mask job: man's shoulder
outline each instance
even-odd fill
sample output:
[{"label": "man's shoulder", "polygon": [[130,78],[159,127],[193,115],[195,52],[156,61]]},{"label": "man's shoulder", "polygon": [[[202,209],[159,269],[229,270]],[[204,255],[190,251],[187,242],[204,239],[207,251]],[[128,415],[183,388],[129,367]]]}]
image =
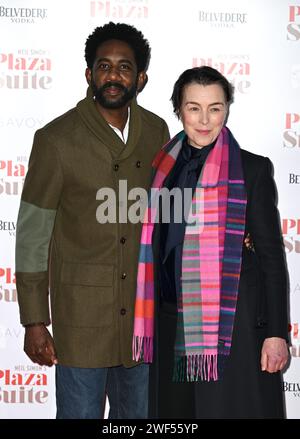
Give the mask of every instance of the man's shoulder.
[{"label": "man's shoulder", "polygon": [[140,111],[142,119],[143,122],[153,126],[161,128],[163,126],[161,125],[166,125],[166,124],[165,120],[156,114],[150,111],[139,105],[138,106],[138,107]]},{"label": "man's shoulder", "polygon": [[66,112],[50,121],[43,127],[38,131],[42,134],[52,137],[56,137],[57,135],[62,136],[67,133],[72,132],[78,123],[78,117],[77,113],[76,108],[72,108]]}]

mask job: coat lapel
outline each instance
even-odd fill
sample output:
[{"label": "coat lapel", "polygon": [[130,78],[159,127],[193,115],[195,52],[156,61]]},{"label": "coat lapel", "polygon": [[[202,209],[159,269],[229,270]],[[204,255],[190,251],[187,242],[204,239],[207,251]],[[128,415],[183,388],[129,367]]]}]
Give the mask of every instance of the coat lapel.
[{"label": "coat lapel", "polygon": [[87,91],[87,96],[77,104],[77,110],[84,123],[102,143],[109,152],[113,159],[117,159],[121,160],[125,159],[134,151],[141,133],[141,115],[137,104],[135,100],[132,101],[130,108],[131,112],[129,130],[129,135],[127,144],[124,144],[120,138],[108,124],[101,114],[97,110],[92,95],[90,86]]}]

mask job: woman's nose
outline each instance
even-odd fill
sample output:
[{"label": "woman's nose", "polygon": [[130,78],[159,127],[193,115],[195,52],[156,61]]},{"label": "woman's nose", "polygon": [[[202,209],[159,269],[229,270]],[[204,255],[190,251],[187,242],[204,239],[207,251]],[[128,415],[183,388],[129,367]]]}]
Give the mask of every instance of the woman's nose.
[{"label": "woman's nose", "polygon": [[209,120],[209,117],[207,112],[206,111],[202,111],[200,115],[199,120],[201,123],[205,125],[208,124]]}]

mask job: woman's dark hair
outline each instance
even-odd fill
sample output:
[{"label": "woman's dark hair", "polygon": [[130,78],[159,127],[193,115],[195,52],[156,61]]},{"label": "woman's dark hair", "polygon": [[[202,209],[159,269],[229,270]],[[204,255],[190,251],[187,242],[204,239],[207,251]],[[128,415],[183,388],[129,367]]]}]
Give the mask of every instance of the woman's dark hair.
[{"label": "woman's dark hair", "polygon": [[85,58],[88,68],[92,69],[95,60],[97,48],[103,43],[108,40],[114,39],[122,41],[128,44],[132,49],[134,53],[137,66],[138,73],[147,70],[149,63],[151,50],[148,42],[144,37],[142,33],[133,26],[122,23],[116,23],[110,22],[101,27],[97,27],[89,36],[86,41],[85,48]]},{"label": "woman's dark hair", "polygon": [[184,87],[192,83],[199,84],[205,86],[215,84],[217,84],[221,86],[224,92],[225,98],[227,103],[230,104],[233,102],[234,92],[234,88],[230,82],[217,70],[211,67],[207,66],[202,66],[186,70],[181,74],[176,82],[175,82],[172,95],[171,100],[173,104],[174,113],[179,117],[180,109],[182,102],[183,93]]}]

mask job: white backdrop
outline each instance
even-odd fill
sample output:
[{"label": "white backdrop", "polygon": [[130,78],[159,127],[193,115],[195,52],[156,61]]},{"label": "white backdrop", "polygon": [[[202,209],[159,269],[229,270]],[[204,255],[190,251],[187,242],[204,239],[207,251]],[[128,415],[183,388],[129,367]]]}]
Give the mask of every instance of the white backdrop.
[{"label": "white backdrop", "polygon": [[172,113],[170,98],[173,84],[182,71],[193,66],[208,64],[220,70],[236,87],[235,102],[232,106],[228,125],[243,148],[270,157],[274,165],[290,278],[291,338],[291,364],[284,376],[284,389],[288,418],[300,418],[300,336],[298,330],[300,319],[300,276],[299,271],[300,249],[300,209],[299,205],[300,165],[300,0],[97,0],[0,0],[0,123],[1,133],[0,156],[0,418],[54,418],[55,412],[54,369],[35,366],[23,353],[23,329],[20,325],[15,286],[14,265],[15,228],[19,201],[32,143],[34,131],[52,119],[75,105],[86,93],[84,51],[85,40],[95,27],[108,21],[133,23],[149,39],[152,49],[152,57],[149,70],[149,82],[139,98],[140,104],[165,118],[173,136],[181,127]]}]

